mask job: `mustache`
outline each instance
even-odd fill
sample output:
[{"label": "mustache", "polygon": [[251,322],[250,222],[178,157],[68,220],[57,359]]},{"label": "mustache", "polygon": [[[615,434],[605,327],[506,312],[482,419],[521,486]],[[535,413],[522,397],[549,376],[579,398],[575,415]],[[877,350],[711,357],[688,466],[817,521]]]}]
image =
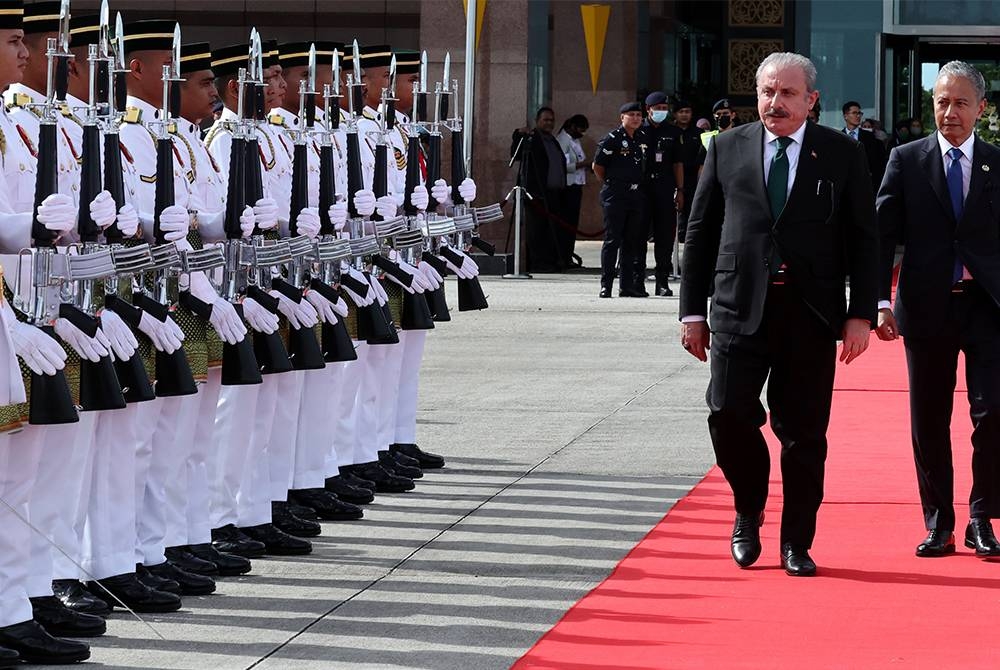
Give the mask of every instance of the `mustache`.
[{"label": "mustache", "polygon": [[765,113],[765,117],[776,118],[787,118],[790,116],[788,112],[782,109],[775,109],[771,108]]}]

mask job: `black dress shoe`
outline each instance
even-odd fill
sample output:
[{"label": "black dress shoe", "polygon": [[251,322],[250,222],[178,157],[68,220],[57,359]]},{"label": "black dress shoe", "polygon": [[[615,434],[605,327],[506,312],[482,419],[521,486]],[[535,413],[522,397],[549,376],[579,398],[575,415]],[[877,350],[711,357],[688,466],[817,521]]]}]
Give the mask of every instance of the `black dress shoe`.
[{"label": "black dress shoe", "polygon": [[333,494],[323,489],[301,489],[289,491],[289,497],[297,503],[313,508],[320,519],[329,520],[354,520],[363,518],[363,511],[360,507],[341,501]]},{"label": "black dress shoe", "polygon": [[87,660],[90,656],[89,646],[80,642],[53,637],[39,623],[30,620],[0,628],[0,645],[17,652],[22,660],[28,663],[50,665],[75,663]]},{"label": "black dress shoe", "polygon": [[761,554],[760,528],[764,519],[764,512],[753,515],[748,515],[737,513],[731,540],[731,552],[735,562],[741,567],[745,568],[754,564]]},{"label": "black dress shoe", "polygon": [[379,451],[379,464],[387,471],[398,476],[413,479],[419,479],[423,477],[423,474],[419,467],[413,467],[402,464],[390,455],[388,451]]},{"label": "black dress shoe", "polygon": [[68,608],[55,596],[29,598],[32,606],[33,619],[43,627],[50,635],[62,637],[97,637],[103,635],[106,631],[106,622],[102,617],[94,615],[78,613]]},{"label": "black dress shoe", "polygon": [[108,592],[137,613],[163,613],[176,611],[182,607],[181,599],[177,594],[150,588],[147,584],[140,580],[136,573],[125,573],[87,584],[88,588],[94,595],[103,599],[112,607],[120,605]]},{"label": "black dress shoe", "polygon": [[[319,518],[313,508],[286,501],[281,503],[289,513],[301,519],[311,521],[315,521]],[[272,501],[272,511],[274,506],[279,501]]]},{"label": "black dress shoe", "polygon": [[924,541],[917,546],[915,554],[919,557],[940,557],[955,553],[956,547],[954,533],[950,530],[945,530],[931,529]]},{"label": "black dress shoe", "polygon": [[20,661],[20,656],[16,650],[0,647],[0,668],[7,668],[19,665]]},{"label": "black dress shoe", "polygon": [[791,543],[783,543],[781,549],[781,557],[782,565],[786,573],[791,576],[814,576],[816,573],[816,565],[809,555],[806,549],[797,546]]},{"label": "black dress shoe", "polygon": [[656,290],[656,295],[662,297],[673,297],[674,293],[669,287],[662,287]]},{"label": "black dress shoe", "polygon": [[313,537],[320,535],[322,531],[320,524],[314,521],[301,518],[290,512],[288,503],[278,502],[272,502],[272,524],[280,530],[290,535],[302,538]]},{"label": "black dress shoe", "polygon": [[336,495],[340,500],[358,505],[371,503],[374,499],[374,495],[370,489],[350,484],[342,475],[326,478],[325,485],[326,490]]},{"label": "black dress shoe", "polygon": [[91,594],[79,580],[54,580],[52,584],[54,595],[68,608],[76,612],[99,616],[107,616],[112,611],[103,600]]},{"label": "black dress shoe", "polygon": [[[385,451],[395,462],[401,465],[413,468],[421,469],[420,461],[416,458],[410,456],[399,450],[393,450],[391,447]],[[383,451],[377,452],[381,455]]]},{"label": "black dress shoe", "polygon": [[155,591],[161,591],[179,596],[182,594],[180,584],[172,579],[168,579],[152,574],[143,564],[137,564],[135,573],[137,580],[147,587]]},{"label": "black dress shoe", "polygon": [[210,542],[185,547],[189,553],[198,558],[212,563],[217,566],[219,576],[235,576],[245,574],[251,571],[252,565],[250,561],[243,557],[218,551]]},{"label": "black dress shoe", "polygon": [[294,537],[277,529],[274,525],[269,523],[241,529],[247,536],[264,544],[266,553],[273,555],[304,555],[312,552],[312,544],[306,540]]},{"label": "black dress shoe", "polygon": [[264,556],[266,552],[264,544],[252,539],[231,523],[225,526],[212,530],[213,547],[222,553],[240,556],[246,558],[252,558]]},{"label": "black dress shoe", "polygon": [[619,297],[640,298],[648,297],[648,293],[644,291],[624,290],[619,290]]},{"label": "black dress shoe", "polygon": [[995,536],[991,521],[987,518],[972,518],[966,530],[965,539],[965,546],[974,549],[977,556],[982,557],[993,557],[1000,556],[1000,544]]},{"label": "black dress shoe", "polygon": [[402,444],[398,443],[390,446],[390,452],[401,453],[417,460],[421,469],[436,469],[443,468],[445,464],[445,459],[439,455],[424,451],[417,444]]},{"label": "black dress shoe", "polygon": [[213,577],[219,575],[219,569],[214,563],[199,558],[195,556],[184,547],[170,547],[165,549],[165,555],[168,561],[173,565],[184,572],[199,575]]},{"label": "black dress shoe", "polygon": [[355,466],[343,466],[339,468],[340,476],[349,484],[356,487],[365,488],[374,493],[376,490],[376,486],[374,482],[368,479],[363,478],[353,471]]},{"label": "black dress shoe", "polygon": [[195,596],[212,594],[216,589],[216,582],[210,577],[188,572],[176,566],[168,560],[160,564],[146,567],[150,573],[161,578],[173,580],[179,584],[182,595],[188,595]]},{"label": "black dress shoe", "polygon": [[612,298],[612,290],[609,288],[601,288],[599,294],[599,298]]},{"label": "black dress shoe", "polygon": [[354,465],[351,470],[362,478],[367,479],[375,483],[376,491],[382,493],[400,493],[414,489],[415,485],[412,479],[398,476],[383,468],[377,461]]}]

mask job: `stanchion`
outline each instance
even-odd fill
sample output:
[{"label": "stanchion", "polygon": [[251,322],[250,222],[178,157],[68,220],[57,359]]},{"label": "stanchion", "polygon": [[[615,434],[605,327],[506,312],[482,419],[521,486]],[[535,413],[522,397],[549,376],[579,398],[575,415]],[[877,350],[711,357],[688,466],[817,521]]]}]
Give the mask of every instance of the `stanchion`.
[{"label": "stanchion", "polygon": [[529,201],[533,198],[521,185],[516,185],[506,197],[508,201],[513,194],[515,207],[514,212],[514,249],[513,272],[501,276],[505,279],[532,279],[531,275],[526,273],[522,273],[520,260],[521,256],[521,238],[523,207],[523,202],[522,198],[527,197]]}]

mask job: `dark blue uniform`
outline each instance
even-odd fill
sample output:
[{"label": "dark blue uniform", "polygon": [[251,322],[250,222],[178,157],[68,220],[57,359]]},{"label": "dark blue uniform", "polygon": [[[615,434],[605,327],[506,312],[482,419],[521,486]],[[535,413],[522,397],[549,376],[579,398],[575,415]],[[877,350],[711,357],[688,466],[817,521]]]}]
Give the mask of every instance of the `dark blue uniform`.
[{"label": "dark blue uniform", "polygon": [[641,185],[645,171],[646,154],[648,147],[645,136],[641,128],[630,138],[621,125],[602,139],[596,152],[594,162],[605,169],[605,178],[600,197],[604,210],[605,237],[601,254],[601,287],[610,290],[613,284],[615,265],[620,253],[620,294],[643,294],[644,262],[637,258],[638,249],[645,246],[646,235],[643,218],[644,201]]},{"label": "dark blue uniform", "polygon": [[[645,132],[648,145],[647,162],[647,177],[642,188],[645,198],[646,233],[654,238],[654,254],[656,266],[655,287],[657,292],[668,287],[668,278],[673,272],[671,258],[677,231],[677,220],[674,196],[677,185],[674,173],[674,165],[682,162],[680,147],[681,130],[665,122],[654,126],[647,117],[641,129]],[[646,246],[644,242],[637,252],[644,278]]]}]

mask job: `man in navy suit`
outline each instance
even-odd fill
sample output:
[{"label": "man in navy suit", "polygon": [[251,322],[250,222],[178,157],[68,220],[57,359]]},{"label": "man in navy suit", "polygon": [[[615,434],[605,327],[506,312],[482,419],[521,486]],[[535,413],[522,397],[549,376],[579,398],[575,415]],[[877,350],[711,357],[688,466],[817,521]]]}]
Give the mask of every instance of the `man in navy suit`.
[{"label": "man in navy suit", "polygon": [[[950,428],[959,351],[965,354],[967,385],[972,417],[973,477],[965,544],[983,558],[1000,556],[1000,547],[990,521],[1000,514],[1000,180],[1000,150],[976,137],[974,127],[986,105],[983,74],[965,62],[952,61],[941,68],[934,87],[933,100],[937,133],[893,149],[877,199],[877,214],[881,232],[882,270],[878,336],[885,341],[903,336],[909,375],[912,444],[927,536],[915,551],[921,557],[941,556],[955,552],[955,520]],[[905,244],[894,312],[889,303],[896,244]]]}]

